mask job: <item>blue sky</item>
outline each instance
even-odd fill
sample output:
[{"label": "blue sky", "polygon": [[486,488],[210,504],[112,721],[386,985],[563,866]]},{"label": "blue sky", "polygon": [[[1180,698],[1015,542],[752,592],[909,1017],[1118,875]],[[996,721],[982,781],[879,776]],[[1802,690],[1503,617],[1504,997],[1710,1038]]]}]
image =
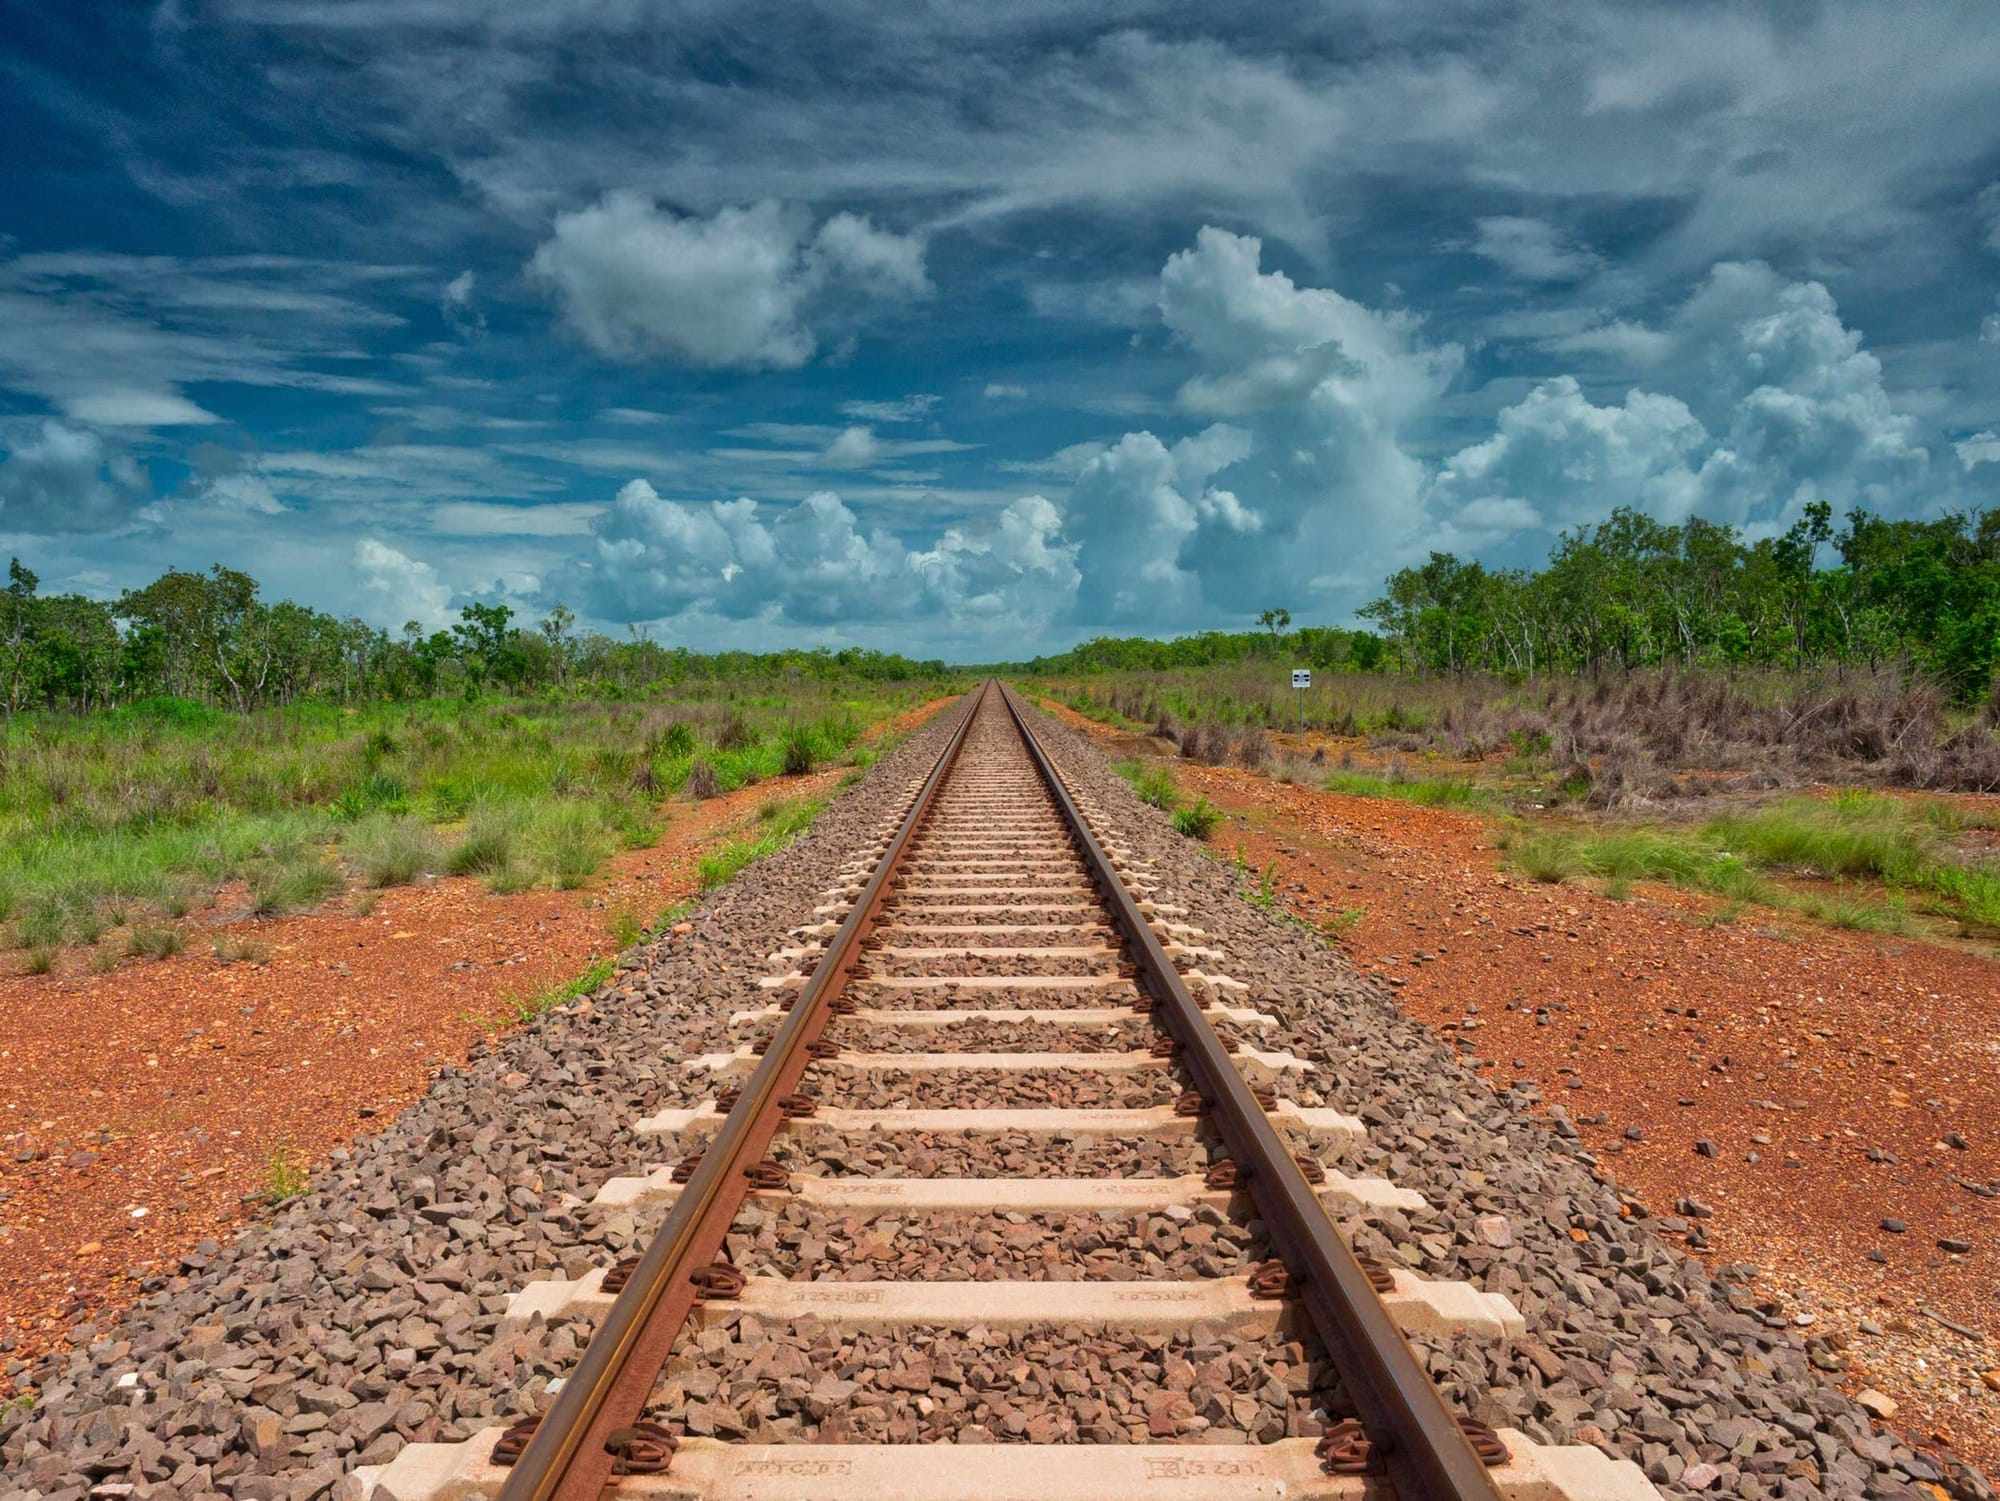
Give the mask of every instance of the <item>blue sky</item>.
[{"label": "blue sky", "polygon": [[1907,516],[2000,502],[2000,13],[1982,4],[1617,6],[1373,0],[1314,10],[1161,4],[649,4],[634,0],[178,0],[149,8],[2,2],[0,18],[0,541],[57,588],[110,596],[171,566],[237,565],[281,595],[388,626],[441,623],[474,598],[538,614],[560,598],[590,624],[703,646],[854,642],[964,659],[1022,655],[1096,633],[1240,626],[1274,603],[1303,621],[1345,621],[1391,570],[1442,546],[1507,564],[1539,561],[1557,532],[1624,504],[1775,530],[1815,497]]}]

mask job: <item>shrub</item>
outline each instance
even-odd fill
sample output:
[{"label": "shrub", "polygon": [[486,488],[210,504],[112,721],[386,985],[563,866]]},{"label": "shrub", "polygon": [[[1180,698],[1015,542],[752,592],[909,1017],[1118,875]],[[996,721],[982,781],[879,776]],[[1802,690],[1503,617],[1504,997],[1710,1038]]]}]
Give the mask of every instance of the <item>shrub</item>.
[{"label": "shrub", "polygon": [[28,949],[24,962],[25,973],[35,975],[46,975],[53,970],[58,949],[49,945],[34,945]]},{"label": "shrub", "polygon": [[212,946],[213,956],[223,964],[242,962],[261,964],[268,961],[268,951],[263,945],[241,939],[229,934],[216,936]]},{"label": "shrub", "polygon": [[1141,800],[1152,806],[1170,814],[1181,806],[1181,795],[1170,774],[1163,768],[1154,767],[1143,771],[1134,782],[1135,791]]},{"label": "shrub", "polygon": [[1234,747],[1235,757],[1241,765],[1252,770],[1259,770],[1269,764],[1273,757],[1273,747],[1268,735],[1262,728],[1253,728],[1244,733]]},{"label": "shrub", "polygon": [[1230,748],[1229,733],[1219,724],[1211,719],[1183,727],[1180,740],[1180,749],[1182,757],[1205,764],[1216,764],[1226,759]]},{"label": "shrub", "polygon": [[692,764],[683,785],[685,795],[695,801],[704,801],[718,795],[721,789],[714,767],[706,757],[698,757]]},{"label": "shrub", "polygon": [[716,749],[725,752],[746,749],[756,744],[760,738],[755,729],[740,713],[733,709],[723,718],[712,739]]}]

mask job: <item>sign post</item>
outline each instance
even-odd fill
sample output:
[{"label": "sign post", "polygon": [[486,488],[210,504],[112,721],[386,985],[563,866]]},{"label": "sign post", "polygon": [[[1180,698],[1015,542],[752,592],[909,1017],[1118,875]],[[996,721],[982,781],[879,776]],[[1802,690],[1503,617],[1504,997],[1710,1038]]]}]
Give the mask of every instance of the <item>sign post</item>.
[{"label": "sign post", "polygon": [[1293,669],[1291,675],[1291,685],[1298,694],[1299,729],[1302,736],[1305,728],[1304,713],[1305,692],[1311,688],[1311,669]]}]

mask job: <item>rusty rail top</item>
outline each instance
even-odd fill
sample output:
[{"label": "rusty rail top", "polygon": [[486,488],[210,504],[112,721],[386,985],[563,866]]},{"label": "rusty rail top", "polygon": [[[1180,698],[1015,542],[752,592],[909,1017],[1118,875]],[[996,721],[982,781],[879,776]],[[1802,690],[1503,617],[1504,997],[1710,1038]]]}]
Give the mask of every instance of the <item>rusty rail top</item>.
[{"label": "rusty rail top", "polygon": [[510,1471],[499,1501],[595,1501],[614,1475],[665,1465],[673,1439],[641,1421],[656,1381],[710,1274],[709,1270],[783,1116],[782,1100],[794,1090],[831,1015],[829,1004],[847,982],[909,845],[959,758],[974,716],[988,694],[998,691],[1138,968],[1138,978],[1171,1036],[1288,1273],[1366,1428],[1366,1443],[1406,1501],[1500,1501],[1489,1473],[1325,1212],[1296,1162],[1190,993],[1030,728],[1017,694],[992,680],[964,700],[957,726],[848,916],[829,945],[673,1206]]}]

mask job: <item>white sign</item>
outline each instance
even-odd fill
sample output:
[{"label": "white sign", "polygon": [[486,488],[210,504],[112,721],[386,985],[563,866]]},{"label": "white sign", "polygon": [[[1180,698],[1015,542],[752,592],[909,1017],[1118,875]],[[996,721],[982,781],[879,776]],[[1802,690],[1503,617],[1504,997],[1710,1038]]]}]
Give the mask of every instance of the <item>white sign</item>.
[{"label": "white sign", "polygon": [[1311,685],[1311,673],[1309,669],[1293,669],[1291,675],[1291,686],[1295,689],[1309,689]]}]

